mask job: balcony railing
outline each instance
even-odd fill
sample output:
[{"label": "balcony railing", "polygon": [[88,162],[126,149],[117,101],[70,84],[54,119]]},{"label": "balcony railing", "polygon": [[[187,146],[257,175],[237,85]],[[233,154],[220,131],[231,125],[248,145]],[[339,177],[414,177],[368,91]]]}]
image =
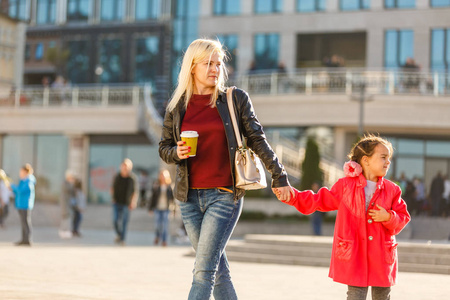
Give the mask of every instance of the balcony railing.
[{"label": "balcony railing", "polygon": [[79,85],[75,86],[51,87],[30,86],[18,90],[12,91],[8,97],[0,98],[0,106],[27,107],[44,107],[67,106],[77,107],[90,106],[136,106],[142,101],[145,87],[138,85],[117,85],[111,86],[89,85]]},{"label": "balcony railing", "polygon": [[260,73],[236,76],[237,77],[230,76],[229,85],[235,85],[247,91],[251,94],[292,94],[297,93],[309,95],[314,94],[350,94],[360,92],[362,86],[368,94],[388,95],[409,94],[441,96],[450,95],[450,73],[411,72],[391,71],[383,70],[379,71],[360,69],[340,69],[336,70],[324,69],[317,70],[297,70],[291,73],[282,73],[278,72],[266,73]]}]

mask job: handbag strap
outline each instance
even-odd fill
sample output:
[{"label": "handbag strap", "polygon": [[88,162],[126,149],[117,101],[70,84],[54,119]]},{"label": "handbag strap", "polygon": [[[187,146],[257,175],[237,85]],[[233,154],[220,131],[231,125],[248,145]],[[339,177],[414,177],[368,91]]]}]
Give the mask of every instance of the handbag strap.
[{"label": "handbag strap", "polygon": [[228,108],[230,113],[230,117],[232,122],[236,138],[238,146],[238,149],[243,147],[241,146],[243,146],[241,137],[240,132],[238,127],[235,113],[234,108],[232,97],[233,90],[235,89],[234,85],[233,87],[229,87],[227,91],[227,100]]}]

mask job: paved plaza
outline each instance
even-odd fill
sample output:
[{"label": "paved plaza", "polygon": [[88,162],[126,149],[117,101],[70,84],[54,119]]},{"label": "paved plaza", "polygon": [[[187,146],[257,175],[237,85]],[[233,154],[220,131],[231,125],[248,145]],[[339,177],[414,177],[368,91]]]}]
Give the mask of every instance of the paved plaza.
[{"label": "paved plaza", "polygon": [[[69,240],[61,240],[57,233],[57,226],[47,226],[54,223],[55,211],[42,219],[43,211],[38,207],[33,216],[35,220],[34,243],[31,248],[14,246],[13,242],[17,240],[20,234],[16,212],[12,209],[8,221],[8,227],[0,231],[0,257],[2,261],[0,271],[0,299],[61,300],[83,299],[88,300],[139,300],[143,299],[168,300],[186,299],[190,286],[194,259],[186,255],[192,250],[186,242],[173,240],[167,248],[157,247],[152,244],[154,236],[151,230],[152,217],[148,216],[145,211],[134,211],[131,219],[130,230],[125,248],[113,244],[114,234],[110,226],[110,214],[107,208],[91,208],[91,215],[87,214],[83,229],[83,237]],[[316,300],[345,299],[346,286],[334,282],[327,277],[328,269],[320,267],[295,266],[231,262],[232,275],[240,299],[249,300],[297,299]],[[447,299],[450,291],[450,275],[410,273],[400,273],[398,285],[393,288],[392,300],[424,300]],[[105,211],[99,217],[99,211]]]}]

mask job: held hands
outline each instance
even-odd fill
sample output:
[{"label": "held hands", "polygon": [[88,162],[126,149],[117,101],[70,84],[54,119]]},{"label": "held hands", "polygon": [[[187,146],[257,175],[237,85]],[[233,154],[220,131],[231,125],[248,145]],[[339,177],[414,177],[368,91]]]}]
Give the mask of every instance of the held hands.
[{"label": "held hands", "polygon": [[384,208],[377,204],[378,210],[374,209],[370,209],[368,215],[376,222],[382,222],[389,221],[391,217],[391,214],[384,209]]},{"label": "held hands", "polygon": [[181,159],[185,159],[189,158],[189,155],[186,154],[190,152],[190,148],[189,146],[185,146],[183,145],[187,142],[183,141],[178,141],[177,144],[177,156]]},{"label": "held hands", "polygon": [[292,195],[294,194],[292,190],[291,186],[286,186],[284,187],[272,188],[272,190],[279,200],[285,202],[289,202],[291,198]]}]

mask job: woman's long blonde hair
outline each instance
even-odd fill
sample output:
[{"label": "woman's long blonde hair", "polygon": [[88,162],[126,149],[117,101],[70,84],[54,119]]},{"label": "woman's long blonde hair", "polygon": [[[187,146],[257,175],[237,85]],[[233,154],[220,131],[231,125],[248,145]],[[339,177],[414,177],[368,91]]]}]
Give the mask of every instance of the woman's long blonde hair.
[{"label": "woman's long blonde hair", "polygon": [[167,107],[167,111],[172,111],[177,105],[184,95],[185,105],[186,108],[194,90],[194,83],[192,71],[195,65],[207,59],[210,60],[213,53],[218,53],[220,58],[223,62],[220,66],[220,72],[217,84],[211,97],[211,106],[215,108],[215,101],[217,98],[220,91],[225,91],[225,83],[228,77],[224,63],[227,57],[222,45],[218,40],[204,39],[197,39],[190,44],[184,55],[180,72],[179,71],[177,86]]},{"label": "woman's long blonde hair", "polygon": [[10,184],[10,180],[7,176],[4,170],[2,169],[0,169],[0,181],[3,181],[5,185],[5,186],[9,188]]}]

